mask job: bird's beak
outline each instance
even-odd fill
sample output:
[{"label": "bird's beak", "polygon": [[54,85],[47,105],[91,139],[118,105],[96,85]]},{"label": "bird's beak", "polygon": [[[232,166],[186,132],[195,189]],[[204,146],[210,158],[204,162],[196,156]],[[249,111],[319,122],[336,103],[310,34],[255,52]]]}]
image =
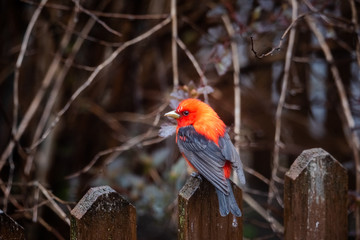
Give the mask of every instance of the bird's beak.
[{"label": "bird's beak", "polygon": [[165,114],[164,116],[169,117],[176,119],[177,119],[181,116],[174,110],[172,111],[171,111]]}]

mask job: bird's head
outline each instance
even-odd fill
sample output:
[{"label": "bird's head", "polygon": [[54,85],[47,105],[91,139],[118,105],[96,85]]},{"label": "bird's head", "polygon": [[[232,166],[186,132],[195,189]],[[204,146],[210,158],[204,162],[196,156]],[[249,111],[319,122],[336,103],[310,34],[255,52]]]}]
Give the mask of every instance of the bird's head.
[{"label": "bird's head", "polygon": [[193,125],[195,129],[198,133],[202,134],[208,138],[215,141],[217,143],[218,137],[225,135],[225,125],[214,110],[207,104],[197,99],[188,98],[180,102],[176,110],[166,113],[165,116],[170,117],[176,119],[178,124],[177,129],[181,128],[186,126]]}]

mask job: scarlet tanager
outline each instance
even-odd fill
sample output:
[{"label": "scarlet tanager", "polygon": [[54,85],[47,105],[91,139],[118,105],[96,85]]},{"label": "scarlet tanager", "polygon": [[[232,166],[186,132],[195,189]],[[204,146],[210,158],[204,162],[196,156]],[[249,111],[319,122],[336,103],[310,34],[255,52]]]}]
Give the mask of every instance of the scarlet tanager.
[{"label": "scarlet tanager", "polygon": [[235,170],[241,183],[245,185],[245,178],[243,170],[243,166],[239,156],[226,131],[226,126],[213,109],[208,104],[196,99],[186,99],[180,102],[176,110],[166,113],[165,116],[173,118],[177,120],[176,139],[180,151],[190,166],[196,170],[199,174],[208,180],[211,184],[215,186],[218,198],[220,215],[227,216],[230,212],[237,217],[241,217],[241,211],[238,206],[233,193],[229,179],[231,174],[231,169]]}]

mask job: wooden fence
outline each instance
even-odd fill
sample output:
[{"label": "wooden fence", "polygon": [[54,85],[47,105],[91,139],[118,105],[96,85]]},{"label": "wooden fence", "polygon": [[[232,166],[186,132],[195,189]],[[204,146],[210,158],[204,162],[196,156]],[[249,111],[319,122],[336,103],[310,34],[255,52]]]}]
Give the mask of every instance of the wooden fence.
[{"label": "wooden fence", "polygon": [[[311,149],[303,152],[295,161],[285,176],[284,191],[284,231],[285,239],[347,239],[347,173],[340,163],[322,149]],[[114,190],[107,186],[92,188],[88,191],[71,212],[71,240],[102,240],[117,239],[136,240],[136,212],[135,207]],[[235,226],[231,215],[224,217],[219,216],[217,197],[214,189],[208,181],[190,177],[179,193],[178,198],[178,239],[242,239],[242,218],[237,218],[237,226]],[[4,213],[0,211],[0,239],[25,239],[24,229]],[[234,185],[234,192],[237,199],[241,199],[241,190]]]}]

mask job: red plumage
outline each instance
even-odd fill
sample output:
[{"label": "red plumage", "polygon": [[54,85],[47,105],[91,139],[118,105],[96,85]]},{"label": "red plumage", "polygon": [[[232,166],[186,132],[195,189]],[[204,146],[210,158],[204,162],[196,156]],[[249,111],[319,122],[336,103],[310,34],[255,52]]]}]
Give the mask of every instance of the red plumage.
[{"label": "red plumage", "polygon": [[177,119],[176,140],[181,152],[191,167],[193,167],[198,173],[209,181],[215,186],[218,197],[220,214],[225,217],[230,211],[235,216],[241,216],[241,212],[234,197],[229,179],[231,174],[231,170],[235,170],[241,183],[245,185],[245,179],[241,160],[226,130],[226,126],[213,109],[205,103],[196,99],[186,99],[181,102],[175,111],[170,112],[164,115]]}]

